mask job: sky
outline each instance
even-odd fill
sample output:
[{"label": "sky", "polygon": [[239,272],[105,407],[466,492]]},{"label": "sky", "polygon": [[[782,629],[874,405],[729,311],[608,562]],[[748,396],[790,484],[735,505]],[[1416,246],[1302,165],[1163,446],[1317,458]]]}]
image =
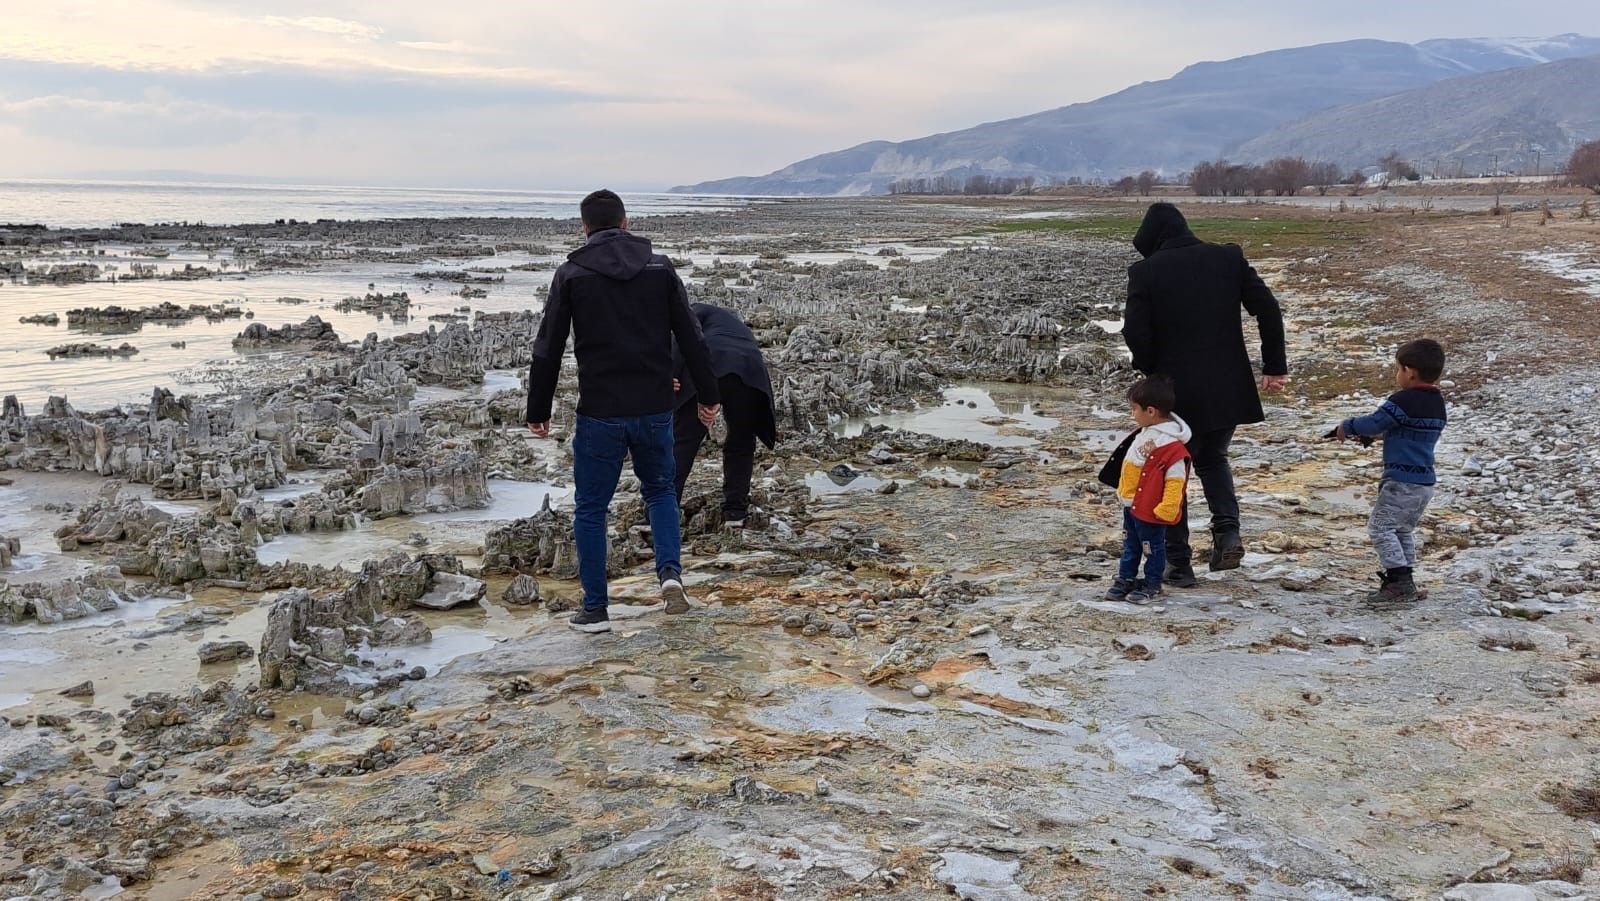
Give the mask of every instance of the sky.
[{"label": "sky", "polygon": [[1369,38],[1414,42],[1434,37],[1600,35],[1600,4],[1592,0],[1409,2],[1266,0],[1088,0],[743,0],[564,2],[528,0],[0,0],[0,178],[117,177],[176,171],[296,182],[365,185],[650,190],[720,177],[764,174],[806,157],[872,140],[904,140],[1093,99],[1139,82],[1169,77],[1188,64],[1326,41]]}]

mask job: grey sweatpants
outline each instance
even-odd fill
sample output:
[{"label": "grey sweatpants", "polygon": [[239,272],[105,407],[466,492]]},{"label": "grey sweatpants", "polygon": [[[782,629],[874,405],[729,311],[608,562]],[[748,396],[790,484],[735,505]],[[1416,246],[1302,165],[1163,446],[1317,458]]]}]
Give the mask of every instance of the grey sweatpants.
[{"label": "grey sweatpants", "polygon": [[1381,564],[1386,569],[1415,566],[1417,558],[1413,533],[1434,493],[1434,486],[1407,483],[1386,479],[1380,482],[1378,493],[1369,521],[1368,529]]}]

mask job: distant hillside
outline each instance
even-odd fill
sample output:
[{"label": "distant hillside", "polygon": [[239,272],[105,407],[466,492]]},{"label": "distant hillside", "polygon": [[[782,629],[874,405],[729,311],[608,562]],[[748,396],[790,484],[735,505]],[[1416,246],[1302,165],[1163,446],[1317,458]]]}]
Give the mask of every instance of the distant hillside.
[{"label": "distant hillside", "polygon": [[674,188],[678,192],[753,194],[860,194],[885,192],[897,178],[974,175],[1033,176],[1043,179],[1116,177],[1146,168],[1172,173],[1234,150],[1252,138],[1315,113],[1402,92],[1457,77],[1600,53],[1600,39],[1568,35],[1547,39],[1448,39],[1414,44],[1361,40],[1274,51],[1225,61],[1193,64],[1167,80],[1143,83],[1100,99],[1013,119],[902,142],[877,141],[807,159],[763,176],[729,178]]},{"label": "distant hillside", "polygon": [[1368,165],[1392,150],[1413,161],[1424,174],[1474,174],[1493,171],[1532,172],[1536,164],[1547,173],[1566,161],[1577,144],[1600,138],[1600,55],[1455,79],[1392,96],[1322,112],[1270,132],[1241,146],[1237,158],[1249,162],[1287,155],[1330,160],[1345,166]]}]

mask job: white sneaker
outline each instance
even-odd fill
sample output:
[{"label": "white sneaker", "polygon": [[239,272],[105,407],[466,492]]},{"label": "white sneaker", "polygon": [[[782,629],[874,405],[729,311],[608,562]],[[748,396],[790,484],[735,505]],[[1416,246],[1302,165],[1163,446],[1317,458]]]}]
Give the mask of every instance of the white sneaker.
[{"label": "white sneaker", "polygon": [[723,523],[723,528],[729,530],[736,530],[743,529],[745,525],[745,520],[741,519],[736,520],[725,520]]},{"label": "white sneaker", "polygon": [[669,577],[661,582],[661,596],[665,604],[665,612],[669,614],[681,614],[689,612],[690,608],[688,596],[682,583],[679,579]]}]

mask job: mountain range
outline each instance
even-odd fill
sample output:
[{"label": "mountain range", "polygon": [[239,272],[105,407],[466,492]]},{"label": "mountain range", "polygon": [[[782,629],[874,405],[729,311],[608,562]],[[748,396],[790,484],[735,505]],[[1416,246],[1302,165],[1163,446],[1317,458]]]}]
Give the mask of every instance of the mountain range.
[{"label": "mountain range", "polygon": [[[766,175],[723,179],[672,188],[675,192],[779,195],[884,193],[899,178],[984,175],[1050,180],[1114,178],[1148,169],[1172,176],[1202,160],[1227,157],[1246,162],[1286,153],[1362,166],[1394,148],[1413,158],[1501,152],[1503,169],[1515,153],[1530,156],[1537,149],[1550,161],[1578,140],[1600,137],[1591,116],[1568,105],[1591,106],[1600,89],[1590,58],[1600,53],[1600,38],[1569,34],[1543,39],[1442,39],[1413,44],[1375,40],[1355,40],[1273,51],[1217,62],[1196,63],[1165,80],[1142,83],[1096,100],[907,141],[875,141],[805,159]],[[1469,121],[1490,130],[1476,141],[1466,130]],[[1407,110],[1426,110],[1427,129]],[[1536,70],[1523,79],[1514,70]],[[1361,135],[1338,129],[1365,128]]]}]

